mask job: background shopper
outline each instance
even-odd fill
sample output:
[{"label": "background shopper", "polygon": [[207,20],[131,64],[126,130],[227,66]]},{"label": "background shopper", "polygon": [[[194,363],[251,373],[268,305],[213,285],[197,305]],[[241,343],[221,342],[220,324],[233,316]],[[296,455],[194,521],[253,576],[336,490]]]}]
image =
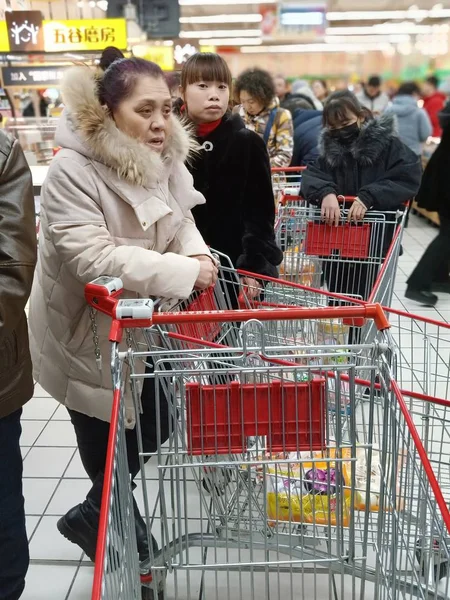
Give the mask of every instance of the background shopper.
[{"label": "background shopper", "polygon": [[271,167],[286,167],[290,165],[293,152],[293,124],[291,115],[289,111],[280,107],[279,101],[275,94],[275,88],[273,80],[269,73],[261,69],[247,69],[237,79],[235,85],[236,100],[242,105],[237,109],[247,128],[255,132],[262,138],[268,149]]},{"label": "background shopper", "polygon": [[430,244],[408,280],[408,285],[405,296],[426,306],[434,306],[439,299],[432,291],[450,293],[450,279],[449,275],[450,257],[450,189],[448,181],[448,175],[450,168],[450,105],[447,105],[444,110],[439,116],[440,126],[442,130],[442,137],[439,146],[431,157],[423,175],[422,182],[418,195],[416,199],[419,206],[429,211],[438,211],[440,223],[439,234]]},{"label": "background shopper", "polygon": [[[105,73],[97,82],[89,67],[69,69],[62,90],[66,109],[59,122],[55,141],[61,148],[52,163],[42,189],[39,261],[30,307],[31,343],[35,378],[50,395],[67,407],[76,433],[81,459],[93,485],[83,502],[75,506],[58,521],[58,529],[68,539],[81,547],[90,559],[94,561],[112,400],[112,386],[110,368],[109,317],[97,314],[99,346],[103,362],[101,371],[96,365],[89,310],[84,297],[84,285],[102,275],[121,277],[126,296],[187,298],[193,289],[203,290],[216,281],[217,269],[192,218],[191,209],[206,200],[193,188],[192,179],[184,164],[192,144],[188,135],[173,114],[170,92],[161,70],[156,64],[135,58],[104,61]],[[145,452],[157,450],[157,414],[154,379],[146,378],[141,395],[142,413],[136,415],[128,390],[125,397],[128,459],[131,478],[139,471],[135,419],[140,419]],[[139,554],[142,561],[149,555],[147,528],[135,505],[135,517]],[[167,403],[162,401],[159,406],[162,442],[167,439],[171,422]]]},{"label": "background shopper", "polygon": [[387,112],[395,114],[397,118],[399,139],[406,145],[417,155],[421,157],[423,145],[432,133],[432,127],[430,119],[426,111],[418,106],[418,101],[420,98],[420,87],[414,82],[406,82],[400,86],[399,90]]},{"label": "background shopper", "polygon": [[31,290],[36,259],[36,232],[31,174],[23,153],[18,143],[0,130],[0,600],[18,600],[22,595],[29,563],[28,541],[25,523],[24,500],[22,490],[22,459],[20,446],[22,406],[33,396],[32,368],[28,342],[27,322],[24,310]]},{"label": "background shopper", "polygon": [[370,77],[367,83],[357,95],[358,100],[362,106],[370,110],[373,115],[378,115],[384,112],[390,103],[388,95],[382,91],[382,81],[380,77],[375,75]]},{"label": "background shopper", "polygon": [[439,113],[443,110],[446,99],[446,95],[438,90],[439,84],[439,79],[435,76],[431,76],[426,79],[422,85],[422,92],[424,100],[424,109],[428,114],[432,123],[433,131],[432,133],[433,137],[441,137],[442,133],[442,129],[439,120]]},{"label": "background shopper", "polygon": [[[275,242],[274,229],[275,208],[268,154],[262,139],[252,131],[248,130],[239,115],[230,113],[229,106],[232,80],[230,71],[225,61],[218,55],[210,53],[198,53],[189,58],[183,66],[181,81],[184,114],[194,125],[201,151],[189,164],[195,187],[205,195],[207,204],[193,208],[196,223],[206,242],[229,257],[236,267],[259,274],[276,277],[278,273],[277,267],[284,257]],[[254,280],[246,278],[243,283],[251,289],[258,290],[260,285]]]}]

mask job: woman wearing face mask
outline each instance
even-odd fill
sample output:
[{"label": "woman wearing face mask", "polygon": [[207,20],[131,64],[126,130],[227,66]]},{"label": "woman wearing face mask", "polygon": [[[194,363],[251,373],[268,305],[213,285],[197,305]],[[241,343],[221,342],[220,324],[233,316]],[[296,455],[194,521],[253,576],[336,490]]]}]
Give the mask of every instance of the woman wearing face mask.
[{"label": "woman wearing face mask", "polygon": [[[195,208],[193,212],[197,226],[208,244],[227,255],[237,268],[268,276],[277,276],[277,266],[282,262],[282,254],[275,242],[274,231],[274,203],[268,154],[261,137],[246,129],[241,117],[229,111],[231,84],[231,74],[226,63],[220,56],[210,53],[198,53],[189,58],[184,65],[181,73],[182,113],[193,125],[201,148],[200,152],[188,165],[194,179],[194,185],[206,198],[206,204]],[[243,282],[250,294],[258,294],[260,285],[252,278],[245,278]],[[234,294],[231,301],[236,305]]]},{"label": "woman wearing face mask", "polygon": [[[102,359],[101,369],[97,368],[88,306],[84,298],[84,285],[102,275],[120,277],[126,290],[125,297],[159,297],[186,298],[195,289],[204,290],[216,281],[217,269],[191,215],[191,208],[206,201],[193,187],[192,178],[184,165],[191,145],[189,136],[172,113],[171,96],[160,67],[143,59],[117,59],[117,50],[103,55],[102,62],[105,72],[99,79],[88,67],[77,67],[68,71],[62,89],[66,109],[59,122],[55,140],[61,149],[52,162],[42,190],[39,260],[31,297],[30,322],[34,377],[49,394],[66,406],[75,429],[81,460],[93,484],[85,500],[74,507],[58,521],[58,530],[94,561],[112,400],[112,386],[110,368],[109,317],[97,313],[98,341]],[[154,380],[146,378],[141,397],[143,413],[136,415],[128,392],[126,396],[126,433],[130,475],[134,477],[139,469],[135,419],[140,419],[145,452],[156,452],[156,417]],[[140,560],[144,560],[149,554],[146,526],[136,507],[135,516]],[[168,404],[163,401],[160,406],[162,441],[169,436]]]},{"label": "woman wearing face mask", "polygon": [[[348,91],[339,91],[331,95],[325,104],[323,116],[324,131],[322,135],[319,159],[302,176],[302,193],[309,202],[320,206],[323,220],[330,225],[339,225],[342,207],[338,200],[338,195],[358,197],[349,207],[348,220],[354,222],[362,222],[368,210],[381,211],[396,211],[405,202],[415,196],[419,187],[421,175],[420,159],[398,139],[396,134],[394,116],[387,114],[375,120],[369,111],[361,106],[354,94]],[[356,294],[366,298],[370,292],[376,277],[374,268],[368,275],[363,265],[342,266],[330,267],[325,274],[329,289],[334,292]],[[394,227],[384,234],[383,252],[387,251]],[[351,268],[359,272],[350,273]]]}]

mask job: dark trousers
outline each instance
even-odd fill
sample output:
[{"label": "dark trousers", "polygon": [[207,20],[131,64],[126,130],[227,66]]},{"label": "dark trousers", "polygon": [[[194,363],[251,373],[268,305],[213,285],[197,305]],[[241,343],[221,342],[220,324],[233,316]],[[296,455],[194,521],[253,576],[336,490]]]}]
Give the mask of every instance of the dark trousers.
[{"label": "dark trousers", "polygon": [[438,282],[440,283],[449,281],[450,243],[450,218],[439,213],[440,221],[440,227],[438,235],[430,244],[416,267],[407,282],[409,287],[416,290],[430,291],[433,283]]},{"label": "dark trousers", "polygon": [[[75,429],[81,460],[90,479],[97,482],[89,494],[91,499],[100,504],[101,500],[101,486],[98,485],[98,481],[103,475],[106,459],[109,430],[109,423],[73,410],[68,409],[72,423]],[[155,387],[155,379],[144,379],[143,389],[141,397],[143,412],[137,416],[140,420],[144,452],[155,452],[157,448],[157,413]],[[136,428],[126,431],[126,439],[129,471],[133,479],[138,474],[139,468],[138,444]],[[161,444],[169,438],[170,428],[168,403],[161,389],[159,407],[161,431]],[[95,489],[95,499],[92,493]]]},{"label": "dark trousers", "polygon": [[20,410],[0,419],[0,600],[18,600],[21,596],[25,586],[25,578],[29,564],[29,554],[25,520],[24,501],[22,489],[22,459],[19,442],[21,433],[20,419],[22,411]]}]

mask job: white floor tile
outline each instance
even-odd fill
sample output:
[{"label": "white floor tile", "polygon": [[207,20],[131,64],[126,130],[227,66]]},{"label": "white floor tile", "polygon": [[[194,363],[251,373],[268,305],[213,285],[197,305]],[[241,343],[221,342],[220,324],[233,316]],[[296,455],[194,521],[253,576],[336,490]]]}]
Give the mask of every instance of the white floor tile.
[{"label": "white floor tile", "polygon": [[87,567],[83,566],[79,568],[79,569],[67,600],[88,600],[91,596],[93,581],[94,570],[93,567]]},{"label": "white floor tile", "polygon": [[54,421],[50,421],[45,429],[36,441],[36,446],[46,446],[69,447],[75,448],[77,445],[75,433],[72,423],[67,421]]},{"label": "white floor tile", "polygon": [[26,528],[29,541],[32,537],[41,517],[42,516],[30,515],[26,515]]},{"label": "white floor tile", "polygon": [[82,463],[78,450],[77,450],[74,455],[65,474],[65,478],[88,478],[88,477]]},{"label": "white floor tile", "polygon": [[70,417],[68,412],[65,406],[58,404],[58,408],[54,414],[53,415],[52,419],[55,420],[65,420],[63,421],[69,420],[70,422]]},{"label": "white floor tile", "polygon": [[59,448],[33,447],[27,455],[24,461],[24,477],[60,477],[62,476],[72,457],[74,452],[74,448]]},{"label": "white floor tile", "polygon": [[22,432],[20,442],[22,446],[33,446],[39,436],[43,430],[47,425],[48,421],[44,420],[27,420],[22,422]]},{"label": "white floor tile", "polygon": [[45,397],[46,398],[34,397],[23,407],[22,420],[37,419],[44,419],[48,420],[55,412],[58,406],[61,406],[53,398]]},{"label": "white floor tile", "polygon": [[81,549],[76,545],[71,543],[62,536],[57,529],[56,524],[59,516],[44,516],[38,526],[30,544],[30,555],[32,559],[59,560],[80,560],[82,555]]},{"label": "white floor tile", "polygon": [[51,501],[46,511],[46,515],[62,515],[75,505],[82,502],[85,498],[87,493],[92,485],[89,479],[65,479],[62,480]]},{"label": "white floor tile", "polygon": [[[73,566],[53,566],[31,565],[28,572],[26,580],[26,588],[24,593],[21,597],[21,600],[65,600],[67,594],[76,573],[77,567]],[[88,600],[89,596],[85,598]]]},{"label": "white floor tile", "polygon": [[56,478],[24,478],[23,483],[25,503],[25,511],[27,515],[42,515],[44,512],[60,480]]}]

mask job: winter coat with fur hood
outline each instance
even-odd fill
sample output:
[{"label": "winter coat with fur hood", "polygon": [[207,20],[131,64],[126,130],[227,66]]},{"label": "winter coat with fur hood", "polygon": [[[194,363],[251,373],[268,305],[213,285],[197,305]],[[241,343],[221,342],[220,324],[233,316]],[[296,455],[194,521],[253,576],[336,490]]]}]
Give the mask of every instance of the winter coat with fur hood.
[{"label": "winter coat with fur hood", "polygon": [[[57,127],[56,142],[62,148],[53,160],[42,189],[39,261],[30,303],[30,340],[35,379],[49,394],[69,408],[108,421],[112,405],[109,332],[110,319],[102,314],[96,315],[103,369],[97,369],[88,307],[84,298],[84,285],[102,275],[121,277],[126,291],[123,297],[154,296],[186,298],[191,292],[200,270],[199,261],[188,256],[210,254],[194,223],[190,210],[196,205],[204,203],[204,197],[193,188],[192,178],[184,164],[191,145],[190,138],[176,118],[172,117],[166,150],[160,155],[119,130],[98,101],[94,75],[87,67],[77,67],[68,71],[63,86],[63,96],[66,108]],[[126,425],[132,428],[136,421],[131,399],[127,392]]]},{"label": "winter coat with fur hood", "polygon": [[324,197],[330,194],[350,196],[358,196],[368,209],[380,211],[395,211],[406,201],[412,199],[419,189],[421,174],[420,158],[398,139],[395,129],[395,117],[389,113],[364,123],[358,138],[350,145],[344,145],[337,139],[331,136],[327,130],[323,132],[320,145],[320,157],[304,174],[302,180],[302,192],[305,198],[312,203],[320,205]]}]

